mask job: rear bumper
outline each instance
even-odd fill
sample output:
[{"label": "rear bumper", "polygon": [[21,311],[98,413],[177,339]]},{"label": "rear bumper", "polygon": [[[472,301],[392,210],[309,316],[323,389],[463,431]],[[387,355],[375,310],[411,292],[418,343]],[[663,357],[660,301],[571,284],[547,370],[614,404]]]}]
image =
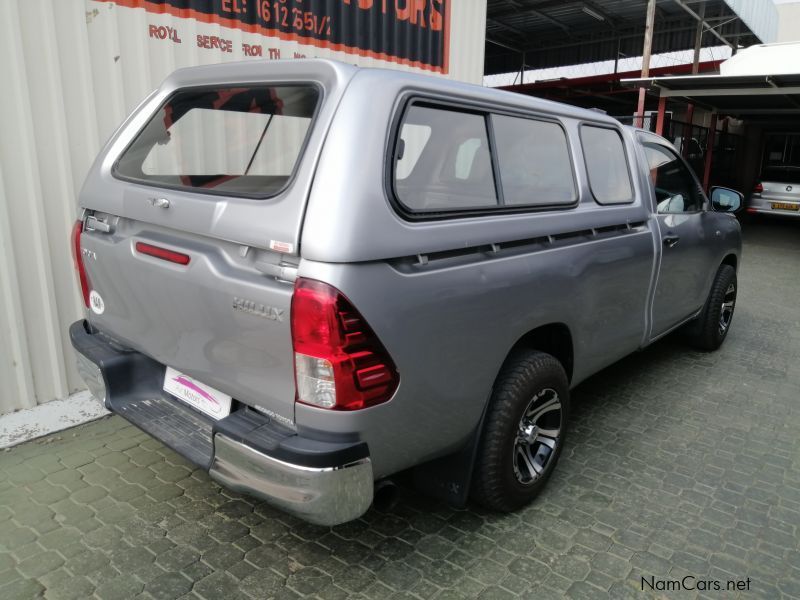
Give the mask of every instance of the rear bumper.
[{"label": "rear bumper", "polygon": [[[768,214],[789,217],[800,218],[800,202],[793,200],[772,199],[759,196],[751,196],[747,204],[746,211],[751,214]],[[783,204],[791,206],[797,206],[797,210],[790,210],[779,208],[773,208],[773,204]]]},{"label": "rear bumper", "polygon": [[365,512],[372,502],[373,490],[373,479],[371,463],[367,457],[344,465],[328,467],[306,467],[281,461],[222,434],[216,434],[214,438],[215,454],[209,473],[216,480],[230,489],[255,495],[278,507],[307,521],[322,525],[334,525],[355,519]]},{"label": "rear bumper", "polygon": [[70,326],[70,337],[78,356],[78,370],[93,395],[102,400],[108,409],[122,416],[194,463],[208,471],[211,477],[228,488],[253,495],[289,513],[316,524],[333,525],[353,520],[366,512],[372,502],[374,485],[372,468],[366,443],[356,441],[324,441],[304,437],[246,406],[236,406],[228,417],[215,421],[175,399],[161,389],[165,367],[141,353],[121,347],[82,320]]}]

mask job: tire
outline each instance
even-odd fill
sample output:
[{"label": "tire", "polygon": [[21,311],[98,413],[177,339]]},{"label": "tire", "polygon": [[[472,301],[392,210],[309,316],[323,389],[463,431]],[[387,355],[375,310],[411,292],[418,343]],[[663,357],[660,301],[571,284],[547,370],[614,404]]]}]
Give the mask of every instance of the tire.
[{"label": "tire", "polygon": [[[561,363],[551,355],[536,351],[522,351],[511,356],[504,365],[496,381],[487,411],[484,427],[478,448],[471,492],[472,499],[489,509],[504,512],[513,511],[531,502],[543,489],[558,460],[564,445],[569,407],[569,385],[567,376]],[[522,444],[528,444],[529,452],[525,453]]]},{"label": "tire", "polygon": [[697,349],[705,351],[713,351],[719,348],[724,341],[730,328],[733,316],[738,288],[736,272],[732,265],[722,264],[715,277],[710,293],[703,310],[695,322],[691,323],[687,331],[688,340]]}]

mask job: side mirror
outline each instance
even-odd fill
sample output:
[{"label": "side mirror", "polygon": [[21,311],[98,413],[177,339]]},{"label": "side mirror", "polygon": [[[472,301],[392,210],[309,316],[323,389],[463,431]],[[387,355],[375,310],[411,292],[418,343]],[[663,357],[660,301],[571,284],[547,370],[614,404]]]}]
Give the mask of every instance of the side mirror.
[{"label": "side mirror", "polygon": [[740,192],[724,187],[711,187],[711,203],[713,211],[732,213],[738,212],[743,207],[744,201],[744,196]]}]

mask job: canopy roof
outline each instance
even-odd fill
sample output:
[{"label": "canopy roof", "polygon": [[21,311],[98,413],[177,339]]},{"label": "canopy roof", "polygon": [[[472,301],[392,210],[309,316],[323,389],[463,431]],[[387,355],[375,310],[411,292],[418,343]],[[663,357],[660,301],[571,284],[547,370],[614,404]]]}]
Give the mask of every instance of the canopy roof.
[{"label": "canopy roof", "polygon": [[[647,0],[488,0],[486,42],[485,74],[519,71],[523,64],[529,69],[579,64],[614,59],[619,56],[641,56],[645,27]],[[773,41],[777,28],[777,11],[772,0],[706,0],[704,44],[749,45]],[[700,8],[698,0],[660,0],[656,6],[653,53],[693,49]]]}]

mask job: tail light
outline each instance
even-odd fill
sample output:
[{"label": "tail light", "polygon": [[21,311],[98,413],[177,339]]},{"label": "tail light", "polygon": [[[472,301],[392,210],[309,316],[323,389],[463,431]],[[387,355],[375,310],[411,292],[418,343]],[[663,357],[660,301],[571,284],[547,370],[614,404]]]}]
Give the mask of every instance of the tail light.
[{"label": "tail light", "polygon": [[759,183],[756,183],[753,189],[753,192],[756,193],[762,193],[763,191],[763,186],[761,182],[757,182]]},{"label": "tail light", "polygon": [[88,278],[86,272],[81,249],[81,236],[83,229],[83,224],[81,220],[77,220],[73,226],[71,236],[71,245],[74,265],[80,286],[85,307],[89,307],[89,302],[90,292]]},{"label": "tail light", "polygon": [[295,362],[295,376],[298,402],[333,410],[357,410],[388,401],[399,385],[399,376],[391,357],[364,319],[350,302],[335,288],[319,281],[300,278],[296,281],[291,308],[291,324]]}]

